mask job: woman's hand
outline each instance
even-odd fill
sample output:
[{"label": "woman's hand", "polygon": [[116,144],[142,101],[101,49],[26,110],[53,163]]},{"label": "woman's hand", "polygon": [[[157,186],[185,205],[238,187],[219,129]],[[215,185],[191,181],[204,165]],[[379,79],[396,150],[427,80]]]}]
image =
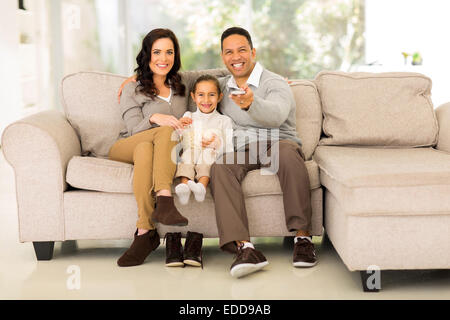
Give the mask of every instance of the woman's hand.
[{"label": "woman's hand", "polygon": [[169,126],[176,130],[180,130],[184,128],[181,122],[175,117],[171,115],[159,114],[153,114],[149,119],[150,123],[154,123],[159,125],[160,126]]},{"label": "woman's hand", "polygon": [[183,126],[183,128],[191,124],[192,124],[192,119],[188,117],[183,117],[179,119],[179,120]]},{"label": "woman's hand", "polygon": [[127,83],[132,82],[136,82],[136,75],[133,76],[128,78],[123,82],[122,83],[118,92],[118,102],[120,105],[120,100],[123,89]]}]

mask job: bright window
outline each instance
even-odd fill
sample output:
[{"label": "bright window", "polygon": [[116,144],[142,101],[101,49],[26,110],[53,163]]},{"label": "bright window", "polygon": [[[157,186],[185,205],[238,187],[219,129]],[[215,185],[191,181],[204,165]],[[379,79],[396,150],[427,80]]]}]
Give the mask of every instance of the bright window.
[{"label": "bright window", "polygon": [[347,70],[353,65],[364,61],[364,0],[286,0],[282,1],[270,0],[211,0],[207,1],[197,0],[169,0],[163,1],[140,0],[128,2],[128,16],[133,58],[138,53],[142,37],[153,28],[164,27],[172,29],[179,39],[182,53],[182,62],[185,70],[223,66],[220,57],[220,35],[229,26],[241,26],[250,31],[254,45],[257,50],[257,58],[268,69],[289,78],[312,78],[319,71],[325,69],[336,69]]},{"label": "bright window", "polygon": [[188,70],[221,67],[220,52],[220,35],[228,27],[237,25],[248,29],[252,36],[258,59],[266,68],[289,78],[312,78],[319,71],[325,69],[336,69],[347,70],[353,65],[364,61],[364,0],[286,0],[282,1],[270,0],[167,0],[163,1],[147,0],[120,1],[102,0],[64,0],[62,6],[63,16],[64,70],[65,74],[79,70],[101,70],[114,73],[131,74],[135,66],[135,58],[140,48],[142,39],[150,30],[160,27],[172,29],[180,40],[183,69]]}]

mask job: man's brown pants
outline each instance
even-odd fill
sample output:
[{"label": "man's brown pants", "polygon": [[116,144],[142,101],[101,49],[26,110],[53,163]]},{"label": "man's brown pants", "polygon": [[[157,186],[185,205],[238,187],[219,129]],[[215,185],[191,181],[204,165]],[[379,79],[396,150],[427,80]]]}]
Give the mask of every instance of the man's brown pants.
[{"label": "man's brown pants", "polygon": [[[247,213],[241,184],[247,173],[252,170],[268,167],[272,167],[271,172],[275,171],[278,176],[283,194],[283,198],[286,226],[289,231],[308,231],[310,227],[311,215],[312,214],[309,176],[304,163],[304,156],[300,146],[295,142],[288,140],[280,140],[279,142],[267,143],[259,147],[246,145],[245,150],[231,154],[227,154],[220,158],[211,167],[211,190],[215,203],[215,210],[221,249],[232,252],[236,251],[234,241],[250,241]],[[271,163],[267,163],[267,156],[271,159]],[[274,167],[274,161],[279,162]]]}]

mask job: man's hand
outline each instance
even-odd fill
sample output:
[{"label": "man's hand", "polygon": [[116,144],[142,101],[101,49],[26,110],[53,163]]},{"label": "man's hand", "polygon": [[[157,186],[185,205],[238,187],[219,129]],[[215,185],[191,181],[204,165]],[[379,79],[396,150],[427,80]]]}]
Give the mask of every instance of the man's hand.
[{"label": "man's hand", "polygon": [[131,81],[136,82],[136,75],[133,76],[128,78],[123,82],[122,83],[118,92],[118,102],[120,105],[120,100],[123,89],[127,83],[131,82],[133,82]]},{"label": "man's hand", "polygon": [[169,126],[176,130],[180,130],[184,128],[181,122],[175,117],[171,115],[159,114],[154,114],[149,118],[150,123],[155,123],[159,125],[160,126]]},{"label": "man's hand", "polygon": [[252,90],[246,85],[244,85],[241,89],[245,91],[247,93],[240,95],[234,95],[230,94],[229,97],[243,110],[248,110],[254,99],[254,96]]},{"label": "man's hand", "polygon": [[192,119],[188,117],[183,117],[178,120],[181,122],[181,123],[183,127],[183,128],[191,124],[192,124]]}]

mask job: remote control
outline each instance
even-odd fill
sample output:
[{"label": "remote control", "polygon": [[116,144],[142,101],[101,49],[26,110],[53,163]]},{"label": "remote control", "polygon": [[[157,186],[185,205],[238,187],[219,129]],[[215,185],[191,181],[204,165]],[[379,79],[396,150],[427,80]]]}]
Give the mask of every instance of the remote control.
[{"label": "remote control", "polygon": [[244,90],[235,90],[230,93],[233,95],[242,95],[246,93]]}]

